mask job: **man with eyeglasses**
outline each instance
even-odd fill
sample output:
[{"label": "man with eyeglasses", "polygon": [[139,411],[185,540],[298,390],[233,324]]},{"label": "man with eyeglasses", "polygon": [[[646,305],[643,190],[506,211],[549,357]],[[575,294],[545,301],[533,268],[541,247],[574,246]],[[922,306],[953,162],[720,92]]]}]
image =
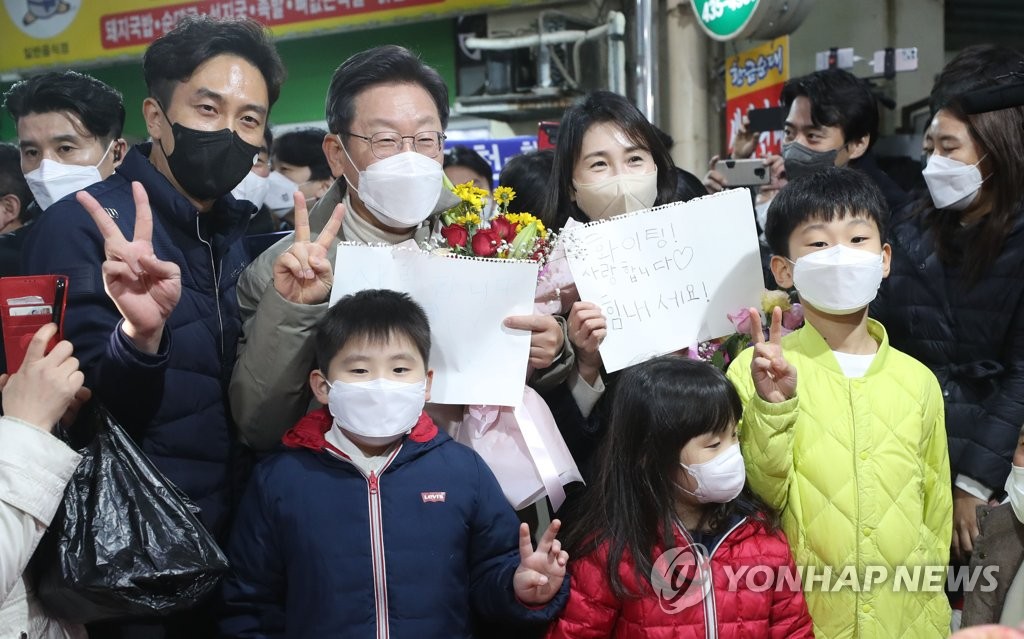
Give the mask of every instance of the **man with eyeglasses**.
[{"label": "man with eyeglasses", "polygon": [[[386,45],[355,54],[337,68],[328,91],[326,117],[330,131],[322,144],[336,182],[309,213],[308,227],[303,229],[298,209],[296,232],[269,248],[246,269],[239,281],[238,294],[244,325],[230,391],[231,407],[243,441],[254,450],[270,450],[279,444],[282,434],[307,412],[312,397],[307,378],[316,365],[313,349],[313,327],[326,311],[333,277],[336,241],[316,240],[322,231],[333,235],[338,216],[342,216],[337,240],[395,244],[411,239],[422,241],[428,237],[437,214],[459,202],[443,185],[443,145],[449,112],[448,91],[440,74],[402,46]],[[509,317],[507,326],[532,331],[531,364],[540,371],[530,382],[534,386],[561,381],[571,364],[572,348],[565,348],[564,325],[549,316]],[[440,426],[450,426],[461,417],[461,407],[427,406]]]}]

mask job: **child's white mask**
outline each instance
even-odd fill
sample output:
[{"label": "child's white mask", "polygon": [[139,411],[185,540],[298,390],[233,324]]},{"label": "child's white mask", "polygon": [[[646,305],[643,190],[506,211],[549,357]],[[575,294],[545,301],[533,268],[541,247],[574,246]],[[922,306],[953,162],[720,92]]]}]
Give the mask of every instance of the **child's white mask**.
[{"label": "child's white mask", "polygon": [[425,405],[426,379],[413,383],[404,383],[382,378],[364,382],[352,383],[337,381],[331,382],[328,398],[328,406],[336,426],[355,436],[360,442],[375,446],[390,444],[411,430],[419,419]]},{"label": "child's white mask", "polygon": [[793,274],[794,284],[801,298],[823,312],[840,315],[846,315],[863,309],[875,298],[883,277],[883,258],[881,254],[849,247],[841,244],[803,256],[794,262]]},{"label": "child's white mask", "polygon": [[679,489],[694,496],[701,503],[728,503],[737,497],[742,490],[746,479],[744,463],[739,444],[735,443],[728,449],[714,458],[704,463],[687,465],[680,463],[681,467],[687,471],[695,480],[697,484],[697,490],[692,492],[676,484]]}]

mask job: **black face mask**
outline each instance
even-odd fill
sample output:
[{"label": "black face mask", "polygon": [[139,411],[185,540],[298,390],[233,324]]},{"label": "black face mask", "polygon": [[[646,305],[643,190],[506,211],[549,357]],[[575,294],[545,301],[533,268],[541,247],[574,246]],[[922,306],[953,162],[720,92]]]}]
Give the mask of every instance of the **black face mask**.
[{"label": "black face mask", "polygon": [[835,161],[839,151],[842,147],[828,151],[816,151],[796,142],[782,143],[782,153],[787,179],[791,180],[835,166]]},{"label": "black face mask", "polygon": [[173,176],[186,192],[198,200],[214,200],[226,195],[241,182],[254,165],[260,149],[246,142],[236,133],[228,129],[210,132],[192,129],[177,123],[171,123],[172,133],[175,144],[173,154],[165,156]]}]

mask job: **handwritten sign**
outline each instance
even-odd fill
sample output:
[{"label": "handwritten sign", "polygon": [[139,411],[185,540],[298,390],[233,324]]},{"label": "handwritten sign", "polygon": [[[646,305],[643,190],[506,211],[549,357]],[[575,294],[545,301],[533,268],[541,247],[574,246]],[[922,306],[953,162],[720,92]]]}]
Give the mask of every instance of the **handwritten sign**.
[{"label": "handwritten sign", "polygon": [[345,295],[368,289],[389,289],[407,293],[424,308],[430,322],[432,342],[429,365],[434,371],[430,402],[444,404],[485,404],[514,407],[522,400],[530,348],[530,332],[505,328],[502,321],[510,315],[532,315],[538,271],[536,263],[495,260],[460,259],[432,254],[408,247],[354,245],[344,243],[338,246],[335,273],[342,274],[334,282],[330,301],[332,305]]},{"label": "handwritten sign", "polygon": [[677,203],[588,224],[565,233],[568,261],[582,299],[599,304],[608,322],[608,333],[599,350],[609,373],[694,344],[736,332],[726,315],[759,302],[763,284],[756,228],[749,190],[735,189],[684,203]]}]

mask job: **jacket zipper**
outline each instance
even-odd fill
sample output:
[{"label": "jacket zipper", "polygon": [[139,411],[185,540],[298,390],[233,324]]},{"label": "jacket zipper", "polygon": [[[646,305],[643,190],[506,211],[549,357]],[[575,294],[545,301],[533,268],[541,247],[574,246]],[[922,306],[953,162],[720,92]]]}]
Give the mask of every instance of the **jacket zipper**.
[{"label": "jacket zipper", "polygon": [[222,361],[225,354],[224,333],[223,321],[220,302],[219,286],[218,271],[219,273],[218,265],[213,252],[212,244],[202,237],[200,226],[200,219],[197,215],[196,220],[197,236],[200,241],[207,246],[211,262],[211,268],[213,272],[213,286],[215,297],[219,331],[218,335],[219,339],[220,353]]},{"label": "jacket zipper", "polygon": [[377,639],[387,639],[389,635],[388,610],[388,598],[383,541],[383,529],[381,517],[381,503],[379,487],[379,478],[372,470],[367,478],[368,484],[368,496],[370,527],[372,568],[374,585],[377,635]]},{"label": "jacket zipper", "polygon": [[[859,481],[858,465],[859,452],[857,442],[857,436],[856,415],[853,397],[853,381],[847,378],[848,392],[848,396],[851,414],[853,418],[852,430],[853,458],[854,471],[853,476],[855,487],[856,511],[856,523],[854,527],[857,537],[861,537],[861,530],[857,530],[855,526],[860,525],[862,520]],[[861,542],[859,541],[855,544],[856,550],[856,556],[855,563],[857,574],[860,574],[860,570],[862,562],[861,555]],[[861,595],[858,588],[854,590],[856,606],[860,606]],[[857,620],[857,628],[860,629],[860,622]]]},{"label": "jacket zipper", "polygon": [[[723,534],[714,548],[709,550],[706,561],[707,567],[699,567],[700,570],[707,570],[708,582],[708,590],[701,603],[704,609],[705,625],[705,639],[718,639],[718,629],[717,608],[715,600],[715,592],[710,564],[712,557],[728,536],[748,520],[745,516],[731,528]],[[683,537],[691,546],[695,547],[695,541],[682,524],[677,522]]]},{"label": "jacket zipper", "polygon": [[[399,445],[389,456],[378,471],[371,471],[367,476],[356,464],[352,464],[367,481],[367,491],[370,526],[371,556],[374,590],[377,639],[390,639],[388,608],[388,597],[384,548],[382,510],[380,492],[380,474],[383,474],[397,456],[403,446]],[[348,457],[340,455],[328,449],[331,454],[340,459],[352,463]]]},{"label": "jacket zipper", "polygon": [[717,608],[715,598],[715,591],[711,574],[710,562],[714,554],[730,534],[746,522],[747,518],[744,517],[731,528],[725,532],[713,549],[709,552],[707,569],[709,573],[709,591],[705,598],[705,612],[706,620],[712,620],[713,623],[706,623],[706,635],[707,639],[717,639],[718,635],[718,629]]}]

